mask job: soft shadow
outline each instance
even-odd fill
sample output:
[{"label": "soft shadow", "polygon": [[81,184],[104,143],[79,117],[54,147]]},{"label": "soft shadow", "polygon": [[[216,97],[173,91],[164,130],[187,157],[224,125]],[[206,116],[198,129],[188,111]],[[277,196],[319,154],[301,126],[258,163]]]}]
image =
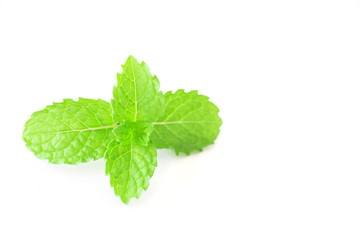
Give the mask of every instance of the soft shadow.
[{"label": "soft shadow", "polygon": [[69,173],[87,174],[104,173],[105,171],[105,163],[104,159],[100,159],[98,160],[92,161],[85,163],[80,163],[75,165],[61,164],[51,164],[52,168],[53,168],[57,169],[61,171],[65,171]]}]

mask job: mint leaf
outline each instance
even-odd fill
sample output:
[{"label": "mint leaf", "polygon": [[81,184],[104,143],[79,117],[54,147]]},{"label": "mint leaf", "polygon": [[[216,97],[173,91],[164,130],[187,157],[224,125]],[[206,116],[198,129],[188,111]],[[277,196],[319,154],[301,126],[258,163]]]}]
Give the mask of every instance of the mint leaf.
[{"label": "mint leaf", "polygon": [[95,160],[103,157],[108,145],[113,138],[111,130],[116,125],[112,117],[111,108],[109,103],[103,100],[97,100],[82,98],[77,101],[66,99],[60,103],[55,103],[47,107],[43,110],[35,112],[27,122],[23,134],[23,138],[26,143],[28,148],[40,159],[47,159],[52,163],[57,163],[76,164],[82,162],[87,162],[91,160]]},{"label": "mint leaf", "polygon": [[117,84],[113,89],[113,98],[110,103],[103,100],[97,100],[81,98],[77,101],[66,99],[62,102],[51,105],[40,111],[33,113],[30,119],[26,122],[23,134],[23,138],[28,148],[38,157],[42,159],[48,159],[50,163],[76,164],[82,162],[86,162],[104,157],[106,161],[106,174],[110,176],[110,182],[115,192],[126,205],[134,197],[139,198],[142,191],[147,189],[151,178],[157,165],[156,154],[156,148],[167,148],[175,150],[176,154],[182,153],[189,154],[194,151],[200,151],[206,146],[213,143],[219,133],[222,122],[218,114],[219,110],[206,96],[200,95],[195,90],[185,94],[184,90],[179,90],[174,93],[168,92],[164,95],[159,90],[159,82],[156,76],[152,76],[147,65],[144,62],[140,63],[131,55],[123,66],[123,72],[117,75]]},{"label": "mint leaf", "polygon": [[110,177],[110,181],[111,185],[114,189],[116,195],[120,196],[122,201],[127,204],[132,197],[139,198],[142,191],[147,189],[149,185],[149,179],[152,176],[157,165],[156,158],[156,148],[154,144],[149,142],[149,136],[152,130],[151,124],[137,123],[127,123],[114,129],[115,133],[122,142],[113,141],[110,145],[105,157],[107,161],[106,166],[106,172]]},{"label": "mint leaf", "polygon": [[221,126],[222,122],[218,115],[219,109],[213,103],[208,100],[209,98],[203,95],[198,95],[197,91],[193,91],[186,93],[182,90],[179,90],[174,93],[168,91],[165,95],[165,114],[154,123],[154,131],[151,137],[157,148],[166,148],[173,149],[177,154],[181,153],[189,154],[194,151],[201,151],[204,147],[214,143],[215,140],[219,133],[219,127]]},{"label": "mint leaf", "polygon": [[117,141],[121,142],[125,142],[133,140],[139,143],[143,144],[147,144],[149,141],[150,136],[153,130],[153,124],[145,122],[124,122],[126,123],[120,125],[116,127],[112,130],[113,133],[116,137]]},{"label": "mint leaf", "polygon": [[164,105],[164,96],[159,90],[159,82],[156,76],[152,76],[147,65],[143,62],[140,64],[133,56],[129,56],[123,68],[123,72],[117,75],[117,84],[113,90],[113,98],[111,102],[114,112],[113,112],[115,120],[120,122],[125,121],[130,121],[134,122],[141,121],[147,121],[149,122],[154,121],[163,113]]}]

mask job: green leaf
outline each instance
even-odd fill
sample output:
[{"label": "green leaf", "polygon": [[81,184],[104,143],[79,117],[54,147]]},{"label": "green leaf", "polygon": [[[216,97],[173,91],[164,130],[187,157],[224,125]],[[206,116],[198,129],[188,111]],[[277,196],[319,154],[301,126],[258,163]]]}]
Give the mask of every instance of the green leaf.
[{"label": "green leaf", "polygon": [[32,114],[31,118],[26,122],[23,134],[23,138],[29,148],[35,155],[41,159],[47,159],[52,163],[57,163],[76,164],[82,162],[87,162],[91,160],[95,160],[103,157],[108,145],[114,137],[111,131],[116,125],[111,112],[111,107],[109,103],[103,100],[97,100],[82,98],[77,101],[66,99],[62,102],[47,106],[44,110],[38,111]]},{"label": "green leaf", "polygon": [[200,151],[206,146],[213,144],[220,131],[219,129],[222,123],[221,119],[218,115],[219,110],[216,105],[209,101],[209,98],[203,95],[198,95],[197,91],[193,91],[186,93],[182,90],[179,90],[174,93],[168,91],[165,95],[165,114],[154,123],[154,131],[151,138],[157,148],[167,148],[175,150],[176,154],[182,153],[189,154],[194,151]]},{"label": "green leaf", "polygon": [[133,56],[129,56],[126,62],[122,67],[123,69],[123,73],[118,73],[117,78],[118,80],[116,85],[113,90],[113,98],[111,102],[114,112],[114,119],[119,122],[126,121],[136,122],[137,121],[146,121],[150,122],[155,121],[158,117],[162,115],[164,107],[164,96],[159,90],[159,81],[156,76],[152,76],[147,65],[143,62],[140,64]]},{"label": "green leaf", "polygon": [[124,123],[116,127],[112,130],[113,133],[116,137],[117,141],[122,142],[132,141],[132,140],[138,143],[145,144],[145,145],[149,142],[150,136],[153,130],[153,124],[146,122],[124,122]]},{"label": "green leaf", "polygon": [[26,123],[23,134],[23,138],[28,148],[38,157],[42,159],[48,159],[50,163],[57,163],[76,164],[82,162],[86,162],[104,157],[106,161],[106,174],[110,176],[110,182],[115,192],[126,205],[134,197],[139,198],[142,191],[147,189],[151,178],[157,165],[156,154],[156,148],[167,148],[175,150],[176,154],[182,153],[189,154],[194,151],[201,151],[203,147],[213,143],[219,133],[222,122],[218,114],[219,110],[206,96],[198,95],[197,90],[186,93],[181,89],[173,93],[168,91],[164,96],[159,89],[159,82],[156,76],[152,76],[145,62],[139,63],[134,57],[130,56],[122,67],[124,72],[117,74],[117,84],[113,89],[113,98],[110,103],[105,101],[81,98],[77,101],[66,99],[60,103],[54,103],[42,110],[34,113]]},{"label": "green leaf", "polygon": [[111,185],[114,189],[115,194],[120,197],[122,201],[126,204],[134,197],[139,198],[142,191],[147,189],[149,185],[149,180],[152,176],[157,165],[156,156],[156,148],[154,144],[150,142],[146,145],[138,142],[134,139],[121,143],[114,140],[110,145],[105,157],[107,161],[106,164],[106,171],[107,175],[110,175],[110,181]]}]

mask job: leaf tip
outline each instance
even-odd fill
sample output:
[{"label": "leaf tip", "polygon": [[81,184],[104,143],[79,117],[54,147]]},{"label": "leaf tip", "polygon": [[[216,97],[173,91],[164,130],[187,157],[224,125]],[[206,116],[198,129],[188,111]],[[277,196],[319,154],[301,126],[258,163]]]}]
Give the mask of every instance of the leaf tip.
[{"label": "leaf tip", "polygon": [[126,61],[125,65],[126,65],[130,63],[138,63],[138,61],[133,55],[129,55]]}]

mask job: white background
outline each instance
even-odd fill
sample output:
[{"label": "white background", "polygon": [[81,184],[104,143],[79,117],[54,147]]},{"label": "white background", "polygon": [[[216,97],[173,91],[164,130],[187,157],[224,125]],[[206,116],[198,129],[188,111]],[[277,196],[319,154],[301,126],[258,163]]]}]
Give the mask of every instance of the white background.
[{"label": "white background", "polygon": [[[0,0],[0,240],[35,239],[234,239],[319,240],[323,239],[360,240],[360,0],[287,0],[187,1],[83,0]],[[169,151],[159,151],[158,166],[149,188],[140,198],[125,206],[114,194],[104,173],[104,160],[74,166],[54,165],[38,159],[26,148],[21,136],[24,124],[32,112],[42,109],[53,101],[80,97],[110,99],[117,73],[129,54],[147,62],[152,72],[160,78],[162,91],[181,89],[198,90],[219,106],[224,123],[216,143],[201,153],[179,157]]]}]

